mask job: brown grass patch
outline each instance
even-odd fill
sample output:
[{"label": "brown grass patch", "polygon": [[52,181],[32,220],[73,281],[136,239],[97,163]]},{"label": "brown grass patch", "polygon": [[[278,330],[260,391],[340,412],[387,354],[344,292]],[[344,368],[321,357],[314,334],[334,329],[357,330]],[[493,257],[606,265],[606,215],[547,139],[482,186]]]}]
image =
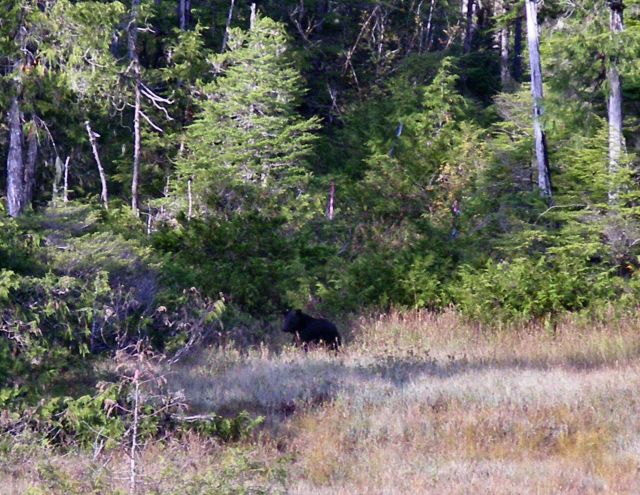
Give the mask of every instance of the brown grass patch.
[{"label": "brown grass patch", "polygon": [[[340,325],[348,342],[339,356],[319,350],[306,354],[294,348],[210,348],[171,371],[170,387],[183,392],[195,412],[238,413],[242,408],[267,417],[264,427],[252,439],[224,445],[197,437],[146,446],[140,459],[144,480],[139,493],[161,494],[250,493],[332,494],[482,493],[501,494],[524,493],[553,494],[640,493],[640,336],[638,319],[614,320],[606,324],[567,318],[552,329],[531,325],[508,329],[487,329],[466,323],[455,314],[397,313],[350,320]],[[90,453],[63,454],[17,439],[0,447],[0,486],[9,487],[9,493],[115,493],[126,488],[126,480],[120,479],[129,459],[119,450],[92,458]]]}]

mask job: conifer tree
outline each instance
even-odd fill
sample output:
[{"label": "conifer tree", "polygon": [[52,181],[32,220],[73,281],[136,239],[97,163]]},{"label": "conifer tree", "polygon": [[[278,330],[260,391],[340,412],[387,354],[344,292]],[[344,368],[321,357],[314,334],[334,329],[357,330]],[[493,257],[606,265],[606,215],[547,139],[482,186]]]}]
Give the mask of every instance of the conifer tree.
[{"label": "conifer tree", "polygon": [[216,81],[203,87],[208,99],[202,103],[202,111],[186,132],[184,153],[178,164],[178,171],[183,188],[191,180],[193,199],[196,207],[202,208],[208,205],[227,212],[252,209],[262,211],[276,206],[287,192],[300,191],[308,175],[305,162],[314,138],[312,131],[318,127],[317,119],[303,119],[297,112],[297,106],[303,93],[301,76],[292,66],[287,55],[287,41],[283,26],[266,17],[257,17],[249,31],[231,28],[226,52],[211,58],[212,67],[220,73]]}]

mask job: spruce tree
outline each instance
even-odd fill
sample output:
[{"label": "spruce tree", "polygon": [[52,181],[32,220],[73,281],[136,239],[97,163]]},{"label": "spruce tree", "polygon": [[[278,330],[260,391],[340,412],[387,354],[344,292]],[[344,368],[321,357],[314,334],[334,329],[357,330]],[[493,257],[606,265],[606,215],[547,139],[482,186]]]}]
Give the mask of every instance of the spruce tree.
[{"label": "spruce tree", "polygon": [[250,30],[230,29],[226,53],[211,57],[210,63],[219,76],[213,82],[202,87],[206,98],[195,121],[186,131],[184,152],[178,163],[178,174],[182,190],[189,195],[189,200],[199,209],[229,213],[235,211],[276,212],[304,187],[308,175],[306,161],[314,139],[313,131],[319,126],[316,118],[303,119],[296,110],[303,92],[302,79],[291,63],[287,51],[287,40],[283,26],[266,17],[254,20]]}]

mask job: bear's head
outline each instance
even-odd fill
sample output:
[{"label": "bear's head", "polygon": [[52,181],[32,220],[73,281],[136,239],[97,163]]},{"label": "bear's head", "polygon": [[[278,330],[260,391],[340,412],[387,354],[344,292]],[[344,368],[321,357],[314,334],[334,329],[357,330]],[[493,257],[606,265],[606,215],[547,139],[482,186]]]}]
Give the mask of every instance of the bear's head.
[{"label": "bear's head", "polygon": [[302,319],[302,313],[300,309],[294,310],[289,310],[285,312],[285,316],[282,331],[289,333],[296,333],[299,329]]}]

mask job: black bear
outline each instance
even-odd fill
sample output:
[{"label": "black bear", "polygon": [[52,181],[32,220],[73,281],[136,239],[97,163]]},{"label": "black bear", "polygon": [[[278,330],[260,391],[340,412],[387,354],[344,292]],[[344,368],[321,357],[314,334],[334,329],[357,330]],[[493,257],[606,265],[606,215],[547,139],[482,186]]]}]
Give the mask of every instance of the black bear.
[{"label": "black bear", "polygon": [[284,326],[281,331],[294,334],[295,338],[294,342],[307,350],[309,344],[323,344],[328,346],[329,348],[337,351],[341,343],[341,337],[335,325],[327,319],[315,318],[303,313],[300,309],[285,312]]}]

